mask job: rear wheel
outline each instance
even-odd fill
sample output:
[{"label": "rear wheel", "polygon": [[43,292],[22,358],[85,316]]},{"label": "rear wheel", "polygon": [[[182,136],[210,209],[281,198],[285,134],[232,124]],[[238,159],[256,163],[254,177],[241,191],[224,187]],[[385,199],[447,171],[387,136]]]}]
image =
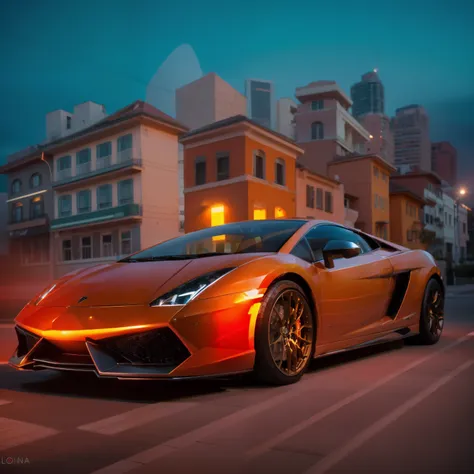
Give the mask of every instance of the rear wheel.
[{"label": "rear wheel", "polygon": [[444,326],[444,292],[441,284],[436,279],[431,279],[426,286],[420,318],[420,333],[417,340],[422,344],[434,344],[438,342],[441,336]]},{"label": "rear wheel", "polygon": [[314,318],[306,296],[300,286],[291,281],[283,280],[278,282],[267,291],[261,305],[256,325],[255,344],[256,353],[255,374],[260,381],[276,385],[284,385],[296,382],[300,379],[307,368],[313,355],[315,338],[315,327]]}]

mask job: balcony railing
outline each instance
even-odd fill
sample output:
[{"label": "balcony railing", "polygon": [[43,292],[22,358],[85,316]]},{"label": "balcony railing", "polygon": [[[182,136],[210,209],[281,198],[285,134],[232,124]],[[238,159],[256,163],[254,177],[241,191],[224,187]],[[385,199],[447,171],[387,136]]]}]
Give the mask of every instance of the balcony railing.
[{"label": "balcony railing", "polygon": [[142,213],[140,204],[132,203],[111,208],[98,210],[87,213],[83,213],[65,217],[54,219],[51,223],[51,230],[59,229],[77,227],[105,222],[113,220],[122,219],[129,217],[140,217]]},{"label": "balcony railing", "polygon": [[[97,160],[96,170],[89,169],[89,171],[82,174],[77,174],[74,176],[69,175],[63,178],[58,175],[58,179],[53,183],[53,187],[57,187],[62,186],[98,176],[107,173],[130,167],[136,167],[140,168],[142,165],[141,159],[132,158],[125,160],[122,156],[122,161],[116,163],[112,163],[110,157],[104,157],[108,159],[102,159]],[[100,162],[100,165],[98,160],[105,160]]]},{"label": "balcony railing", "polygon": [[127,162],[132,159],[132,148],[120,151],[117,152],[117,162],[119,163],[123,163]]},{"label": "balcony railing", "polygon": [[109,154],[109,156],[105,156],[103,157],[97,158],[96,163],[96,170],[103,169],[110,167],[112,163],[112,158]]},{"label": "balcony railing", "polygon": [[76,166],[76,175],[83,175],[91,172],[91,161],[89,161],[84,163],[78,164]]},{"label": "balcony railing", "polygon": [[72,175],[72,170],[71,168],[67,168],[67,169],[58,170],[57,175],[57,180],[55,181],[59,181],[70,178]]},{"label": "balcony railing", "polygon": [[43,214],[34,215],[27,217],[23,217],[20,219],[16,219],[12,217],[8,220],[8,225],[22,224],[31,222],[46,218],[48,217],[46,213],[41,213]]}]

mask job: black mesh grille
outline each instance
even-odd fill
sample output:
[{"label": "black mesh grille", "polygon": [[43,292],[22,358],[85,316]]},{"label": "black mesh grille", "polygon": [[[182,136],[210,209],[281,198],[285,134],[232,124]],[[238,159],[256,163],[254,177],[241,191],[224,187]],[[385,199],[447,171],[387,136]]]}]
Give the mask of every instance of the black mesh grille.
[{"label": "black mesh grille", "polygon": [[122,336],[118,336],[99,341],[96,341],[98,345],[110,353],[116,358],[118,363],[138,365],[171,366],[176,366],[189,357],[190,353],[179,339],[170,328],[159,328],[161,329]]},{"label": "black mesh grille", "polygon": [[15,329],[17,336],[18,340],[18,344],[17,355],[21,357],[25,356],[34,346],[40,338],[37,336],[20,328],[16,327]]}]

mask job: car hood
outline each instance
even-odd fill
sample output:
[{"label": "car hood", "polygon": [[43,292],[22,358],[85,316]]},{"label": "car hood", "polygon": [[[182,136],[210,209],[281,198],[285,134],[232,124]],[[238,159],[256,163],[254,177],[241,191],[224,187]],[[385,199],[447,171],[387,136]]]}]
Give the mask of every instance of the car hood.
[{"label": "car hood", "polygon": [[41,307],[69,307],[141,305],[150,303],[161,294],[205,273],[223,268],[236,267],[256,258],[260,258],[265,254],[242,254],[238,255],[218,256],[189,260],[160,261],[154,262],[116,263],[89,268],[58,281],[56,287],[42,300],[37,304]]}]

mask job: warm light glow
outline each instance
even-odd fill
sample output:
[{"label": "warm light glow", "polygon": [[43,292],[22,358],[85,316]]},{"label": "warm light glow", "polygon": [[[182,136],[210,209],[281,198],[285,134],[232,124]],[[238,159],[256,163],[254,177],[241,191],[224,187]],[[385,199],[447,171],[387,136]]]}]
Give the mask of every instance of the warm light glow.
[{"label": "warm light glow", "polygon": [[459,193],[462,197],[463,196],[467,194],[467,192],[466,188],[462,187],[463,188],[460,188]]},{"label": "warm light glow", "polygon": [[249,317],[250,315],[249,327],[249,331],[248,335],[249,343],[250,348],[254,348],[255,327],[261,303],[259,302],[253,304],[250,308],[248,312]]},{"label": "warm light glow", "polygon": [[33,198],[33,202],[40,202],[42,198],[40,196],[36,196],[38,197]]},{"label": "warm light glow", "polygon": [[266,290],[267,289],[253,289],[238,295],[235,301],[235,304],[262,298]]},{"label": "warm light glow", "polygon": [[88,329],[70,330],[41,330],[24,325],[19,326],[26,330],[33,333],[50,340],[65,340],[76,341],[83,340],[87,337],[100,336],[111,336],[135,330],[148,329],[159,327],[159,325],[151,324],[149,325],[142,325],[111,328]]},{"label": "warm light glow", "polygon": [[284,209],[280,207],[276,207],[275,210],[275,218],[282,218],[286,216],[286,213]]},{"label": "warm light glow", "polygon": [[262,220],[266,219],[266,209],[254,209],[253,219],[256,220]]},{"label": "warm light glow", "polygon": [[369,135],[369,138],[372,139],[374,138],[373,135]]},{"label": "warm light glow", "polygon": [[211,209],[211,225],[212,227],[222,225],[225,223],[224,216],[224,208],[223,204],[218,206],[213,206]]}]

